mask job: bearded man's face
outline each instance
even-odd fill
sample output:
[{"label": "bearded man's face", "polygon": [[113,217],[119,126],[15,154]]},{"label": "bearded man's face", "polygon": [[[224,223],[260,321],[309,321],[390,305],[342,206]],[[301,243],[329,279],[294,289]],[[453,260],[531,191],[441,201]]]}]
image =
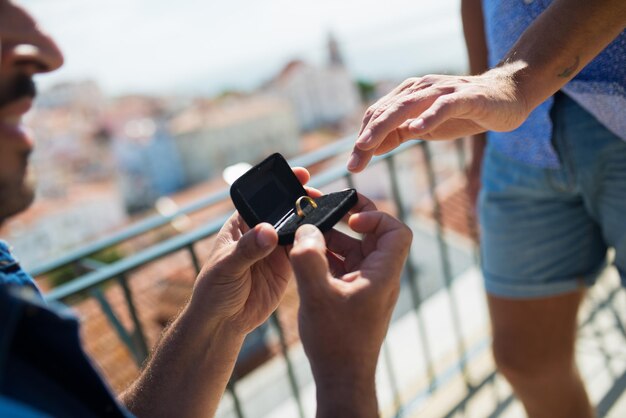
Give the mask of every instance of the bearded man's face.
[{"label": "bearded man's face", "polygon": [[32,150],[33,141],[23,125],[23,116],[31,108],[36,92],[33,75],[54,70],[61,66],[63,59],[60,51],[52,39],[42,31],[33,18],[23,9],[10,0],[0,0],[0,222],[28,207],[32,201],[34,195],[32,187],[26,183],[27,173],[28,157]]}]

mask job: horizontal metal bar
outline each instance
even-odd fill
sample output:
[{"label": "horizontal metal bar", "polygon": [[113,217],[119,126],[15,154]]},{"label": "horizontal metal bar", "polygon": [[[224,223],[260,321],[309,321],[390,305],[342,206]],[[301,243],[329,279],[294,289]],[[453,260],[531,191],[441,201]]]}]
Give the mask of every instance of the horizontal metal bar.
[{"label": "horizontal metal bar", "polygon": [[335,156],[350,149],[356,140],[356,135],[350,135],[348,136],[337,140],[330,144],[308,153],[297,156],[288,160],[291,167],[298,166],[307,167],[314,164]]},{"label": "horizontal metal bar", "polygon": [[166,225],[181,215],[189,214],[210,206],[229,198],[229,191],[225,189],[190,204],[169,215],[156,215],[136,223],[116,234],[106,237],[83,246],[51,261],[31,269],[29,273],[35,277],[69,264],[105,249],[143,234],[162,226]]},{"label": "horizontal metal bar", "polygon": [[[327,168],[323,172],[312,177],[309,183],[312,187],[320,187],[346,177],[352,174],[345,168],[345,164],[340,166]],[[369,164],[372,165],[391,157],[419,144],[423,140],[413,140],[404,143],[392,151],[381,156],[375,156]]]},{"label": "horizontal metal bar", "polygon": [[202,227],[188,233],[179,235],[165,241],[152,246],[135,254],[80,277],[72,281],[53,289],[45,295],[46,300],[53,301],[60,301],[74,294],[82,292],[124,273],[128,272],[143,265],[179,250],[183,249],[191,244],[214,234],[221,228],[230,215],[216,219]]}]

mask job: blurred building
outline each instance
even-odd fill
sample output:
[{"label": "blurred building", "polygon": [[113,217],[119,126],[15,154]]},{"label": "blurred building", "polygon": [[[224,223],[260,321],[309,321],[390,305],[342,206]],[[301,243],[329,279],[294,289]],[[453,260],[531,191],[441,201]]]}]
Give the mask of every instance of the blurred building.
[{"label": "blurred building", "polygon": [[67,191],[63,196],[38,198],[28,210],[10,219],[0,227],[0,236],[9,242],[23,266],[28,269],[57,257],[71,249],[97,238],[127,223],[127,218],[121,198],[113,181],[100,183],[80,184],[69,186]]},{"label": "blurred building", "polygon": [[128,212],[134,212],[152,207],[159,197],[171,194],[179,190],[185,185],[183,168],[173,139],[167,129],[167,104],[158,99],[141,96],[127,96],[118,99],[112,103],[107,113],[104,130],[111,136],[111,144],[117,167],[116,176],[121,194]]},{"label": "blurred building", "polygon": [[187,184],[194,184],[216,176],[220,176],[224,168],[239,162],[256,163],[271,153],[279,152],[288,157],[295,155],[299,150],[299,133],[295,116],[289,103],[281,99],[256,96],[229,98],[217,101],[200,100],[179,114],[170,121],[170,130],[175,138],[175,145],[180,156]]},{"label": "blurred building", "polygon": [[292,104],[296,113],[300,127],[304,130],[309,130],[328,125],[336,125],[360,111],[360,98],[358,89],[344,64],[344,60],[340,53],[336,39],[331,35],[328,42],[328,63],[324,66],[316,66],[300,60],[290,61],[277,76],[265,85],[263,91],[268,94],[286,99]]},{"label": "blurred building", "polygon": [[181,189],[184,185],[184,173],[172,138],[163,127],[163,123],[149,118],[128,121],[123,131],[115,136],[113,140],[113,146],[118,168],[118,179],[119,187],[127,209],[131,213],[151,207],[159,197],[173,193]]},{"label": "blurred building", "polygon": [[35,150],[31,159],[31,169],[37,180],[37,195],[55,197],[64,195],[69,187],[78,182],[83,183],[94,181],[101,181],[112,178],[115,168],[110,148],[102,136],[98,128],[106,103],[104,98],[97,85],[92,82],[81,82],[60,84],[40,94],[37,99],[35,108],[29,116],[28,125],[33,130],[36,141]]}]

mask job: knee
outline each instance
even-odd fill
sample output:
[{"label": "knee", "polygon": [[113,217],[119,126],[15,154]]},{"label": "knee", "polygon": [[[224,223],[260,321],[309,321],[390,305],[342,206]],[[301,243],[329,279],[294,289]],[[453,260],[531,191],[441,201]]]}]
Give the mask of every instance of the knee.
[{"label": "knee", "polygon": [[496,366],[499,372],[509,380],[521,378],[530,378],[534,372],[535,365],[529,365],[529,359],[520,354],[519,347],[514,347],[507,341],[503,341],[503,339],[494,338],[492,350]]},{"label": "knee", "polygon": [[569,349],[542,346],[539,342],[535,347],[531,342],[517,341],[507,338],[494,338],[493,348],[494,359],[499,372],[515,386],[516,383],[525,384],[530,384],[554,380],[559,381],[571,374],[574,369],[573,353],[569,354]]}]

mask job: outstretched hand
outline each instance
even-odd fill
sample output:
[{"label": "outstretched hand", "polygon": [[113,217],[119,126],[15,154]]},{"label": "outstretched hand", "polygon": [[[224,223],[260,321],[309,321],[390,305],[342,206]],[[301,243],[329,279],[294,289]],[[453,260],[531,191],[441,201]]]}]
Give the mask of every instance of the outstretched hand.
[{"label": "outstretched hand", "polygon": [[430,75],[408,79],[370,107],[365,113],[360,131],[348,163],[348,169],[353,172],[359,172],[365,168],[373,156],[389,152],[408,140],[413,139],[438,140],[453,139],[490,130],[499,131],[506,131],[515,129],[524,121],[530,112],[525,99],[516,88],[512,75],[515,71],[515,65],[502,66],[477,76]]}]

